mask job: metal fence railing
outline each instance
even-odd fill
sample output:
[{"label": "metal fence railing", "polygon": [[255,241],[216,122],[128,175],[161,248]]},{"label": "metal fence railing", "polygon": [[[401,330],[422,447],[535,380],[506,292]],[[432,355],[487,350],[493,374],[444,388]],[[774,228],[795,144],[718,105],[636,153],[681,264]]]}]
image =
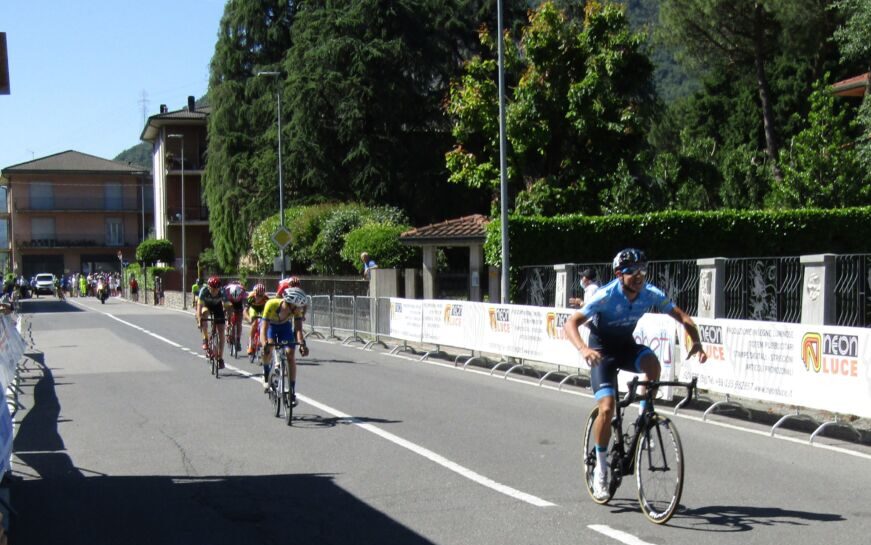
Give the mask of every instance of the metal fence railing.
[{"label": "metal fence railing", "polygon": [[338,337],[344,341],[352,337],[356,334],[354,321],[355,313],[355,297],[351,296],[334,296],[332,299],[332,334]]},{"label": "metal fence railing", "polygon": [[773,257],[769,258],[744,258],[727,260],[725,279],[725,310],[726,318],[798,323],[801,318],[801,290],[803,278],[803,270],[799,257]]},{"label": "metal fence railing", "polygon": [[311,297],[311,304],[308,314],[306,318],[310,331],[314,331],[324,337],[333,337],[331,304],[330,295],[315,295]]},{"label": "metal fence railing", "polygon": [[836,255],[835,264],[835,317],[837,325],[861,327],[871,327],[871,254]]}]

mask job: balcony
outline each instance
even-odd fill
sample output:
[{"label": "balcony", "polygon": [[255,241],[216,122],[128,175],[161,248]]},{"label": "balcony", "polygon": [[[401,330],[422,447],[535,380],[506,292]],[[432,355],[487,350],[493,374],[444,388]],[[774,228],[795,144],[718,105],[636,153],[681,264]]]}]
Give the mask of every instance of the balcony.
[{"label": "balcony", "polygon": [[[207,207],[203,206],[185,206],[185,221],[190,224],[207,223],[209,218],[209,211]],[[166,222],[171,225],[181,224],[181,207],[169,207],[167,210]]]},{"label": "balcony", "polygon": [[14,207],[17,212],[104,212],[108,213],[129,212],[141,212],[142,208],[141,200],[137,197],[132,196],[123,198],[106,200],[101,193],[96,196],[92,195],[74,196],[56,196],[50,199],[42,199],[30,201],[26,199],[21,202],[15,200]]},{"label": "balcony", "polygon": [[34,238],[15,241],[19,249],[25,249],[79,248],[108,247],[117,247],[136,246],[140,241],[131,238],[123,239],[119,237],[108,237],[103,233],[96,234],[91,233],[87,234],[66,234],[53,238]]}]

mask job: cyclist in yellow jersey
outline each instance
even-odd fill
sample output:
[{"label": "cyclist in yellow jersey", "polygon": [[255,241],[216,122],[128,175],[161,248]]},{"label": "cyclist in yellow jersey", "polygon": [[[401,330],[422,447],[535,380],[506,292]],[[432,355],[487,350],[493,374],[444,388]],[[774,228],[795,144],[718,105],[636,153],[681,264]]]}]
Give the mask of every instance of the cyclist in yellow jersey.
[{"label": "cyclist in yellow jersey", "polygon": [[247,311],[246,318],[251,325],[249,337],[248,352],[249,356],[255,352],[254,342],[255,328],[259,328],[259,320],[262,316],[265,305],[269,299],[266,293],[265,286],[261,283],[254,286],[251,293],[246,299]]},{"label": "cyclist in yellow jersey", "polygon": [[294,287],[285,290],[281,297],[268,300],[265,305],[261,319],[261,336],[264,346],[262,361],[264,373],[264,382],[268,388],[272,344],[277,345],[286,351],[292,404],[296,404],[295,388],[296,376],[295,346],[299,345],[300,354],[305,358],[309,353],[303,334],[302,324],[307,308],[307,297],[303,289]]}]

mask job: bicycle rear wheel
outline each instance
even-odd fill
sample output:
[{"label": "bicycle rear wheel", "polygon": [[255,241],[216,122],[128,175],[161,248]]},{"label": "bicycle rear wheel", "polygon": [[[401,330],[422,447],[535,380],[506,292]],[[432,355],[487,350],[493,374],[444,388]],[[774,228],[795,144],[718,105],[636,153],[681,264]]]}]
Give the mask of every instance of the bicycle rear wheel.
[{"label": "bicycle rear wheel", "polygon": [[[593,484],[593,477],[595,468],[597,464],[597,457],[595,449],[596,443],[593,431],[593,426],[598,416],[599,412],[598,407],[594,407],[589,414],[585,428],[583,443],[582,459],[584,475],[584,483],[588,493],[595,503],[604,504],[608,503],[613,496],[614,489],[613,485],[609,487],[610,493],[606,498],[598,498],[594,495]],[[608,446],[609,456],[614,441],[613,434]]]},{"label": "bicycle rear wheel", "polygon": [[219,373],[220,371],[218,363],[218,355],[219,341],[217,332],[213,324],[209,340],[209,345],[211,356],[210,360],[211,362],[211,369],[212,373],[216,379],[219,378]]},{"label": "bicycle rear wheel", "polygon": [[681,441],[673,423],[667,418],[654,414],[639,440],[636,447],[635,460],[639,502],[643,513],[652,523],[663,524],[671,518],[678,507],[682,492],[684,476],[684,459]]}]

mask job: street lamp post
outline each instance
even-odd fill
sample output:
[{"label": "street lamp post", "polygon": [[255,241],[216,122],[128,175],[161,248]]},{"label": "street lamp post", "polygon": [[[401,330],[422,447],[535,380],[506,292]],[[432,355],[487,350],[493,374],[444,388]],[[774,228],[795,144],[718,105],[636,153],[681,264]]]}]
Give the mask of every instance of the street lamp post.
[{"label": "street lamp post", "polygon": [[505,101],[504,58],[503,13],[502,0],[497,0],[498,64],[499,125],[500,178],[501,258],[502,263],[501,280],[501,301],[504,305],[509,302],[509,255],[508,222],[508,191],[506,158],[507,148],[506,138]]},{"label": "street lamp post", "polygon": [[186,277],[187,273],[186,268],[186,232],[185,199],[185,184],[184,171],[185,167],[184,148],[184,136],[181,134],[168,134],[167,137],[181,140],[181,233],[182,267],[182,278],[181,282],[183,302],[183,309],[187,311],[187,304]]},{"label": "street lamp post", "polygon": [[[281,97],[280,82],[276,86],[277,114],[278,148],[278,174],[279,196],[279,216],[281,229],[285,227],[284,223],[283,188],[282,148],[281,143],[281,106],[280,95]],[[259,71],[256,76],[267,76],[276,78],[277,81],[281,74],[279,71]],[[281,272],[281,278],[285,277],[285,255],[284,248],[280,248]]]}]

